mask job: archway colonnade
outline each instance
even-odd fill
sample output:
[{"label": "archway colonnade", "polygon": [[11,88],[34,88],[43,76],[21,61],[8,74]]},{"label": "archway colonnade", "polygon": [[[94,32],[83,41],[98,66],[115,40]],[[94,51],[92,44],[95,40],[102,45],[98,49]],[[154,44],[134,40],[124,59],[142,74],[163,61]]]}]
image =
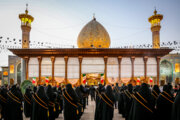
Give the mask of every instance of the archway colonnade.
[{"label": "archway colonnade", "polygon": [[65,56],[63,57],[55,57],[57,56],[46,57],[42,56],[32,57],[25,56],[24,59],[26,63],[26,72],[25,70],[27,80],[31,77],[37,77],[38,79],[38,85],[41,81],[42,76],[50,76],[52,77],[52,81],[55,82],[55,78],[58,76],[63,78],[65,83],[68,83],[68,80],[73,78],[78,79],[78,84],[82,84],[82,73],[99,72],[100,72],[104,73],[104,77],[105,83],[109,83],[108,79],[113,78],[118,80],[115,82],[119,82],[124,78],[129,78],[133,81],[135,77],[142,76],[146,79],[151,76],[156,77],[156,84],[160,85],[159,84],[160,72],[159,74],[160,68],[159,70],[160,60],[160,56],[156,57],[147,57],[149,56],[137,57],[133,56],[129,57],[124,57],[120,56],[116,57],[110,57],[106,56],[102,57],[82,57],[84,56],[72,57]]}]

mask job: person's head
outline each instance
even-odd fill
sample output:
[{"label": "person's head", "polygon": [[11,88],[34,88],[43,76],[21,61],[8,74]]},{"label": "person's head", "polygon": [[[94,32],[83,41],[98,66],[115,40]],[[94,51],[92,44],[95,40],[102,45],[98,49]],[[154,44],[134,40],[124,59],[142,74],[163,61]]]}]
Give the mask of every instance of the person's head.
[{"label": "person's head", "polygon": [[171,83],[168,83],[168,87],[170,91],[172,90],[173,86],[172,87]]},{"label": "person's head", "polygon": [[168,92],[170,92],[170,87],[168,85],[164,85],[163,87],[163,91]]},{"label": "person's head", "polygon": [[138,92],[140,88],[140,85],[136,85],[133,90],[133,92]]},{"label": "person's head", "polygon": [[109,84],[106,88],[106,93],[108,94],[112,94],[112,88]]},{"label": "person's head", "polygon": [[144,83],[140,86],[139,91],[139,92],[146,100],[146,98],[149,99],[151,95],[151,92],[149,88],[148,84]]},{"label": "person's head", "polygon": [[43,86],[39,86],[37,93],[39,95],[43,95],[41,96],[45,95],[44,87]]},{"label": "person's head", "polygon": [[118,83],[116,83],[116,86],[118,86]]},{"label": "person's head", "polygon": [[155,92],[159,94],[160,92],[159,86],[158,85],[154,85],[152,90],[156,91]]},{"label": "person's head", "polygon": [[132,84],[128,84],[127,88],[128,86],[128,91],[132,92],[133,88]]}]

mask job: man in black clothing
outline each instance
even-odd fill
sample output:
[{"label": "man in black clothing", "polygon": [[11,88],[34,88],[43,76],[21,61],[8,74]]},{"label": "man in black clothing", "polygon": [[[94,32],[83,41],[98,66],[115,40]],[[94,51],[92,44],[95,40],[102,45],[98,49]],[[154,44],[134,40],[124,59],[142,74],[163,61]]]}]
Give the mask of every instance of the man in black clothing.
[{"label": "man in black clothing", "polygon": [[95,89],[93,85],[90,87],[90,89],[91,101],[95,101]]},{"label": "man in black clothing", "polygon": [[118,83],[116,83],[116,85],[113,90],[115,95],[115,107],[117,110],[117,104],[120,92],[120,86],[119,88]]}]

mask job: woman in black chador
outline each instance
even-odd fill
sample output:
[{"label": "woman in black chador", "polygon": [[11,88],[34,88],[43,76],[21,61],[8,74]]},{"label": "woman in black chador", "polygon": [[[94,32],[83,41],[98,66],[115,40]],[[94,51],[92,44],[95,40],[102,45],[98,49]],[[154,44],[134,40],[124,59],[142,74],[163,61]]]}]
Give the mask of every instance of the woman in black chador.
[{"label": "woman in black chador", "polygon": [[157,100],[158,97],[160,93],[160,90],[158,85],[154,85],[153,89],[152,90],[152,94],[155,100]]},{"label": "woman in black chador", "polygon": [[3,86],[1,89],[0,96],[0,105],[2,106],[1,113],[1,117],[5,120],[7,120],[8,114],[8,108],[7,99],[7,95],[8,91],[6,87]]},{"label": "woman in black chador", "polygon": [[155,103],[153,99],[153,95],[152,97],[151,92],[147,84],[145,83],[143,83],[140,88],[139,91],[134,94],[133,97],[134,98],[133,101],[130,113],[129,112],[128,120],[153,120],[154,118],[154,111]]},{"label": "woman in black chador", "polygon": [[10,91],[9,91],[7,95],[8,95],[7,101],[8,105],[8,120],[23,120],[23,118],[22,111],[23,113],[22,101],[23,97],[21,92],[19,88],[15,85],[13,86],[12,87]]},{"label": "woman in black chador", "polygon": [[104,92],[101,96],[102,108],[101,115],[102,113],[102,119],[99,120],[112,120],[113,118],[114,111],[115,97],[112,89],[110,85],[108,85],[106,89],[105,94]]},{"label": "woman in black chador", "polygon": [[172,115],[172,119],[170,120],[180,120],[180,92],[177,92],[177,95],[173,104]]},{"label": "woman in black chador", "polygon": [[58,94],[59,98],[58,96],[57,100],[58,104],[59,102],[60,108],[59,114],[61,114],[63,110],[63,101],[62,88],[60,86],[58,89]]},{"label": "woman in black chador", "polygon": [[49,116],[48,103],[48,98],[45,93],[44,88],[43,86],[40,86],[38,92],[33,95],[33,99],[32,114],[32,120],[49,120]]},{"label": "woman in black chador", "polygon": [[48,85],[46,93],[49,101],[48,105],[49,111],[49,120],[55,120],[56,116],[56,102],[55,104],[56,100],[56,93],[54,93],[52,88],[51,85]]},{"label": "woman in black chador", "polygon": [[62,99],[60,99],[60,95],[58,94],[57,87],[53,87],[52,89],[53,89],[54,94],[56,94],[55,107],[56,111],[55,112],[55,118],[58,118],[61,111],[61,109],[60,102],[58,102]]},{"label": "woman in black chador", "polygon": [[102,103],[101,105],[102,101],[101,103],[101,97],[100,97],[103,92],[105,92],[104,86],[101,84],[99,84],[99,86],[96,91],[96,103],[95,114],[94,119],[96,120],[100,120],[101,117],[102,119],[102,113],[101,115],[102,107]]},{"label": "woman in black chador", "polygon": [[78,118],[80,119],[84,111],[83,106],[83,94],[81,90],[80,91],[80,87],[77,87],[75,90],[75,91],[77,94],[80,100],[78,103],[78,107],[79,113]]},{"label": "woman in black chador", "polygon": [[32,111],[32,93],[30,88],[27,88],[25,93],[24,96],[24,113],[26,117],[31,117]]},{"label": "woman in black chador", "polygon": [[118,102],[118,108],[119,114],[120,114],[124,115],[122,116],[125,117],[124,114],[124,100],[123,102],[124,98],[123,100],[124,92],[124,90],[125,86],[122,86],[120,89],[119,97]]},{"label": "woman in black chador", "polygon": [[124,91],[124,95],[126,96],[123,97],[124,101],[124,111],[125,119],[127,120],[131,107],[133,98],[132,97],[133,92],[132,94],[133,87],[132,84],[128,84],[127,88],[128,89]]},{"label": "woman in black chador", "polygon": [[167,85],[166,84],[163,88],[163,91],[160,95],[157,100],[157,111],[158,119],[163,120],[169,120],[171,119],[172,107],[174,100],[172,93],[169,91],[171,91],[169,86]]},{"label": "woman in black chador", "polygon": [[78,104],[77,104],[79,101],[79,99],[76,93],[73,89],[71,84],[67,84],[66,86],[66,90],[65,88],[63,92],[64,106],[64,120],[78,120],[78,115],[79,113],[78,108]]}]

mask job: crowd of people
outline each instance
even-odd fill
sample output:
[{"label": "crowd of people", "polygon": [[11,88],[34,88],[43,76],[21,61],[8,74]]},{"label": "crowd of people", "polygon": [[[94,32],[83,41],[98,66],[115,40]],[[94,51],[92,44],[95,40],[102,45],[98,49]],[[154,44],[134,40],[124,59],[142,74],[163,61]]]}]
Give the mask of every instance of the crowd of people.
[{"label": "crowd of people", "polygon": [[23,112],[26,118],[30,118],[30,120],[54,120],[59,117],[59,113],[64,115],[64,120],[80,120],[88,101],[87,99],[88,95],[88,90],[84,87],[82,85],[73,89],[71,84],[67,84],[65,88],[58,87],[52,87],[51,85],[45,86],[47,85],[35,87],[33,89],[29,87],[26,90],[25,94],[23,95],[18,85],[14,85],[10,88],[7,87],[9,86],[2,86],[0,89],[0,120],[23,120]]},{"label": "crowd of people", "polygon": [[96,88],[94,86],[86,87],[82,85],[72,87],[71,83],[65,86],[59,87],[54,87],[50,85],[37,86],[33,88],[28,87],[23,95],[18,85],[13,85],[10,89],[7,85],[0,87],[0,120],[23,120],[23,115],[31,120],[54,120],[59,117],[60,114],[64,114],[63,115],[64,120],[80,120],[88,104],[88,96],[91,95],[91,101],[95,101],[95,111],[94,120],[112,120],[114,115],[114,109],[118,109],[119,114],[127,120],[180,120],[180,91],[178,85],[174,91],[171,84],[164,85],[162,92],[159,88],[159,86],[155,85],[152,87],[145,83],[142,84],[135,86],[131,84],[120,86],[119,87],[117,83],[115,86],[111,85],[107,85],[105,86],[101,84]]},{"label": "crowd of people", "polygon": [[164,84],[162,92],[157,84],[152,87],[145,83],[144,83],[140,86],[138,85],[134,87],[130,84],[126,86],[122,86],[120,89],[117,84],[118,91],[115,91],[119,94],[118,99],[118,110],[121,115],[126,119],[124,120],[180,120],[180,92],[179,88],[175,90],[174,91],[171,84],[165,85]]}]

